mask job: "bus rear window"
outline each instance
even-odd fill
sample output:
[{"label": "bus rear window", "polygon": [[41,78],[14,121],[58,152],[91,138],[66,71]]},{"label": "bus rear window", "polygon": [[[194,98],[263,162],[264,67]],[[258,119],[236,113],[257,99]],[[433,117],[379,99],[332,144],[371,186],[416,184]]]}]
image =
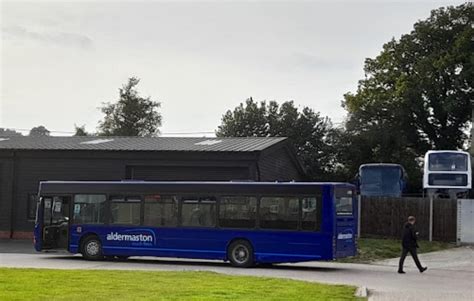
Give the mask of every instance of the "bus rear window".
[{"label": "bus rear window", "polygon": [[439,153],[434,153],[429,155],[429,171],[468,171],[468,157],[466,154],[462,154],[450,152],[443,152]]},{"label": "bus rear window", "polygon": [[467,176],[466,174],[439,174],[431,173],[433,174],[429,174],[428,184],[430,185],[443,186],[466,186],[468,181]]},{"label": "bus rear window", "polygon": [[336,211],[337,215],[352,215],[353,213],[353,194],[351,189],[343,188],[337,188],[335,189]]}]

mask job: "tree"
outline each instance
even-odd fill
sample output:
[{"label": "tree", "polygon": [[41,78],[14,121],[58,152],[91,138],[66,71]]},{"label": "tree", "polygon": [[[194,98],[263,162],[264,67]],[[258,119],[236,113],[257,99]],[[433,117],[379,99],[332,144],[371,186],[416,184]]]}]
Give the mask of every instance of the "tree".
[{"label": "tree", "polygon": [[455,7],[441,8],[433,11],[428,19],[416,23],[412,32],[404,35],[398,40],[393,39],[384,45],[381,53],[374,59],[365,59],[365,78],[360,81],[356,93],[347,93],[344,97],[343,105],[348,111],[344,142],[354,158],[342,160],[350,163],[352,171],[361,162],[394,162],[401,163],[414,174],[420,175],[419,159],[428,149],[460,149],[466,145],[471,105],[469,100],[474,99],[473,77],[474,79],[474,51],[472,41],[474,30],[471,25],[474,15],[473,4],[468,3]]},{"label": "tree", "polygon": [[35,137],[48,136],[50,135],[50,131],[45,128],[44,126],[40,125],[41,126],[34,127],[30,130],[29,135],[30,136]]},{"label": "tree", "polygon": [[21,136],[23,135],[19,132],[14,131],[16,130],[4,129],[6,128],[0,128],[0,137],[8,137]]},{"label": "tree", "polygon": [[161,103],[150,100],[150,97],[144,98],[139,96],[136,87],[140,80],[132,76],[128,81],[119,91],[119,100],[115,103],[105,102],[100,109],[105,115],[103,121],[99,122],[99,135],[110,136],[142,136],[147,137],[156,136],[160,133],[158,129],[161,125],[162,115],[157,111]]},{"label": "tree", "polygon": [[232,111],[230,110],[223,115],[222,122],[216,132],[216,136],[221,137],[289,137],[295,146],[298,155],[306,168],[311,179],[316,180],[323,180],[332,178],[329,176],[333,171],[333,158],[327,138],[332,126],[329,118],[320,116],[320,114],[307,107],[299,110],[295,106],[293,101],[283,102],[280,106],[276,101],[265,102],[267,101],[255,102],[252,98],[248,98],[244,104],[242,103]]},{"label": "tree", "polygon": [[80,126],[74,125],[75,129],[75,132],[74,136],[91,136],[91,134],[86,131],[85,126],[85,125]]}]

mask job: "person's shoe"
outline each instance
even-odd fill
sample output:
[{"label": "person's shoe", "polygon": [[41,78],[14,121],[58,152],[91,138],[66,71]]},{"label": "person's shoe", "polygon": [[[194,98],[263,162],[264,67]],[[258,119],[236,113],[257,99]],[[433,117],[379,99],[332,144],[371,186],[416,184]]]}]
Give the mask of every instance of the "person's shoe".
[{"label": "person's shoe", "polygon": [[406,273],[402,270],[399,270],[398,273],[400,274],[404,274]]},{"label": "person's shoe", "polygon": [[422,273],[428,269],[428,267],[423,267],[420,271],[420,273]]}]

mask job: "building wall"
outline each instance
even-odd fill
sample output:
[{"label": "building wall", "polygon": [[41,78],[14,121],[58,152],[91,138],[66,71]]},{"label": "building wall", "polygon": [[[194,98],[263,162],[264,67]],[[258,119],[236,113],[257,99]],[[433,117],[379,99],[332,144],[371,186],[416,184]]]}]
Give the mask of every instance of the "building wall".
[{"label": "building wall", "polygon": [[154,180],[218,180],[222,181],[235,180],[258,180],[257,159],[261,168],[261,181],[288,180],[299,179],[298,171],[286,152],[283,147],[279,147],[259,158],[257,153],[211,153],[189,152],[116,152],[94,151],[0,151],[0,237],[29,238],[33,229],[34,221],[27,218],[28,212],[28,200],[30,196],[36,194],[39,182],[49,180],[116,180],[131,179]]},{"label": "building wall", "polygon": [[289,150],[285,147],[280,147],[278,148],[273,148],[262,152],[259,159],[260,181],[300,181],[304,180],[304,176],[297,166],[296,158],[292,158],[292,155]]},{"label": "building wall", "polygon": [[130,178],[139,180],[158,181],[168,180],[169,181],[184,181],[188,180],[203,181],[243,180],[254,180],[249,171],[249,166],[127,166],[130,170]]},{"label": "building wall", "polygon": [[11,218],[12,194],[12,188],[13,166],[13,160],[9,154],[5,154],[2,156],[0,156],[0,238],[4,237],[8,237],[10,233]]},{"label": "building wall", "polygon": [[[47,157],[39,159],[32,156],[27,155],[18,157],[16,165],[16,181],[15,185],[13,213],[14,218],[13,223],[13,230],[20,232],[31,232],[35,221],[27,218],[29,195],[37,193],[39,182],[47,180],[118,180],[125,179],[125,169],[123,163],[117,160],[103,159],[82,159],[60,158]],[[17,232],[17,236],[22,235]]]}]

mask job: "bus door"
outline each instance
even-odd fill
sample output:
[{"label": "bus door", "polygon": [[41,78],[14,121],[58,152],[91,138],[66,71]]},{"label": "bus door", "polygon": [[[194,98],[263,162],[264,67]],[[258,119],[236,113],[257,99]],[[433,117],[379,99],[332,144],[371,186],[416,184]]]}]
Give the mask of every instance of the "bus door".
[{"label": "bus door", "polygon": [[71,201],[71,197],[67,196],[48,196],[43,198],[43,249],[68,249],[69,226]]},{"label": "bus door", "polygon": [[335,237],[336,241],[335,246],[335,256],[336,258],[340,257],[355,256],[357,251],[356,248],[357,218],[356,202],[354,196],[354,191],[350,188],[335,188],[336,218]]}]

